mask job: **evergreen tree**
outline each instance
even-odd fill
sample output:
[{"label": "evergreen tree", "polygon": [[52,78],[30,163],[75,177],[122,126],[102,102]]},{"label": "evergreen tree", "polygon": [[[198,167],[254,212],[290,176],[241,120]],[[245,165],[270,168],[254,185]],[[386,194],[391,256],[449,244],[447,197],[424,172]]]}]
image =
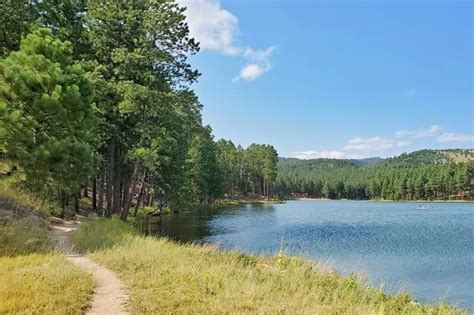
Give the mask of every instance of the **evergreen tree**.
[{"label": "evergreen tree", "polygon": [[93,96],[91,87],[84,71],[72,58],[72,48],[70,42],[63,42],[53,36],[49,29],[39,29],[22,39],[20,50],[12,53],[5,59],[0,62],[0,109],[1,125],[0,136],[7,156],[13,163],[17,163],[26,173],[28,183],[36,188],[64,194],[74,192],[79,189],[91,172],[94,162],[94,148],[89,144],[93,142],[96,121],[92,104]]}]

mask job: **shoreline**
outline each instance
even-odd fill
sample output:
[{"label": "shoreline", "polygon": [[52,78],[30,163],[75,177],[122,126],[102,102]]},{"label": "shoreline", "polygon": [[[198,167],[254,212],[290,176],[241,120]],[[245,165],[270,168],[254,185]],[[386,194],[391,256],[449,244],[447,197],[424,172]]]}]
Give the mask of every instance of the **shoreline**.
[{"label": "shoreline", "polygon": [[401,200],[379,199],[338,199],[318,198],[314,198],[305,197],[301,198],[287,199],[284,201],[364,201],[379,202],[383,202],[404,203],[402,202],[411,203],[474,203],[474,200]]},{"label": "shoreline", "polygon": [[[131,309],[136,311],[153,313],[165,309],[179,312],[174,303],[183,296],[170,296],[165,300],[150,294],[150,286],[165,293],[170,288],[192,287],[193,295],[200,295],[199,309],[208,311],[218,299],[218,311],[237,312],[243,309],[257,313],[275,313],[282,304],[288,313],[317,313],[322,304],[324,312],[351,313],[355,309],[361,311],[354,314],[378,313],[382,311],[390,313],[403,312],[408,314],[439,313],[462,314],[465,308],[445,302],[425,303],[420,302],[408,292],[391,292],[372,285],[357,273],[345,274],[316,260],[310,260],[297,256],[289,256],[281,250],[273,255],[256,255],[237,250],[222,249],[211,243],[197,244],[176,242],[165,237],[144,236],[135,232],[129,223],[120,221],[116,218],[108,219],[95,218],[82,223],[74,238],[77,247],[82,251],[89,252],[88,257],[95,261],[116,272],[132,292]],[[101,239],[96,239],[95,235],[100,235],[106,239],[109,244],[104,247]],[[279,302],[267,305],[261,302],[269,298]],[[250,298],[245,292],[259,288]],[[166,271],[170,264],[177,267],[171,273]],[[228,295],[240,302],[234,305],[229,299]],[[195,281],[189,281],[189,273],[195,274]],[[132,266],[138,263],[146,267],[137,269]],[[162,275],[155,281],[149,281],[156,274]],[[134,263],[124,265],[130,267],[124,268],[123,259]],[[206,266],[207,273],[201,274],[201,266]],[[143,281],[147,282],[146,290],[140,285]],[[312,297],[301,301],[299,296]],[[294,286],[295,281],[305,285]],[[255,283],[255,274],[259,276]],[[205,290],[201,289],[204,282]],[[236,291],[235,287],[243,288]],[[288,290],[282,288],[294,288]]]}]

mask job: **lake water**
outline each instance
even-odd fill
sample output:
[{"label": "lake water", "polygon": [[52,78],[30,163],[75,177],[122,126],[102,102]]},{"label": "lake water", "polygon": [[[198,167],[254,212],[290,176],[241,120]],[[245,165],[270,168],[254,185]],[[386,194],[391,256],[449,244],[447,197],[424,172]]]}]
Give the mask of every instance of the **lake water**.
[{"label": "lake water", "polygon": [[285,204],[269,205],[250,205],[218,211],[197,212],[164,216],[157,222],[148,227],[151,234],[163,234],[182,241],[200,241],[219,244],[221,248],[241,250],[245,252],[261,254],[274,254],[283,246],[287,253],[326,263],[343,273],[355,272],[365,276],[374,285],[385,284],[385,290],[394,292],[406,287],[418,301],[430,302],[442,299],[474,309],[474,203],[432,203],[430,209],[417,209],[418,203],[401,203],[365,201],[289,201]]}]

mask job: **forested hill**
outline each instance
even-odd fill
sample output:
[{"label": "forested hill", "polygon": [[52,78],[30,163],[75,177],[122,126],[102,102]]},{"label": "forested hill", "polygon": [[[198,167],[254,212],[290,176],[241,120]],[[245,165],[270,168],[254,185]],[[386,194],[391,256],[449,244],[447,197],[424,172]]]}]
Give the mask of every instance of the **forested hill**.
[{"label": "forested hill", "polygon": [[451,150],[421,150],[387,159],[375,158],[359,160],[324,159],[302,160],[294,158],[280,158],[278,165],[278,175],[275,187],[277,193],[284,197],[305,196],[319,198],[375,199],[411,200],[430,199],[474,199],[474,193],[472,189],[474,173],[474,150],[449,149]]},{"label": "forested hill", "polygon": [[441,164],[453,162],[454,163],[461,163],[465,162],[474,161],[474,149],[462,150],[464,149],[447,149],[445,150],[422,150],[413,152],[409,154],[405,153],[399,156],[382,160],[381,161],[385,164],[414,164],[418,165],[435,164]]}]

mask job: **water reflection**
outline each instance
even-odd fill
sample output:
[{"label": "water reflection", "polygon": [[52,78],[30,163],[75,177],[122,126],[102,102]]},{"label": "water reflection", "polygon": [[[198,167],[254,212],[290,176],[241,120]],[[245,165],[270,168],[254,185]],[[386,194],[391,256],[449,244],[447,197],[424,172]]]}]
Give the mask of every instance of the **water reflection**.
[{"label": "water reflection", "polygon": [[[258,211],[259,215],[266,215],[264,220],[266,224],[272,224],[271,215],[275,210],[274,205],[260,204],[252,204],[254,205],[237,206],[221,210],[209,209],[203,209],[176,214],[146,217],[142,219],[138,222],[138,226],[142,233],[147,235],[166,236],[177,241],[186,242],[205,242],[206,238],[212,235],[221,235],[233,230],[226,226],[226,217],[231,216],[245,216]],[[216,220],[221,221],[223,224],[210,224]]]}]

